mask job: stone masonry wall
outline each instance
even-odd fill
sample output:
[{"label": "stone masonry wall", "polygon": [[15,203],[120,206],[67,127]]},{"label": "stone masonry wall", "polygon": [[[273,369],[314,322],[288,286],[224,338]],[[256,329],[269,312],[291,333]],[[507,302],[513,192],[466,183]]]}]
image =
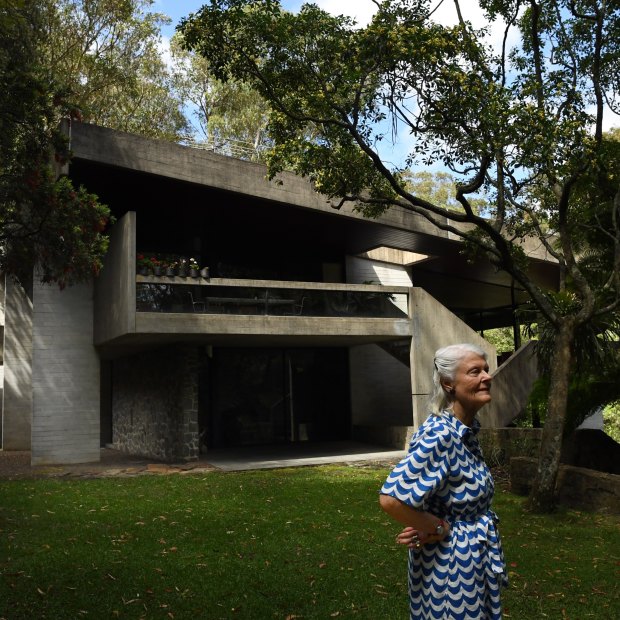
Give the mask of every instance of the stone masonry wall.
[{"label": "stone masonry wall", "polygon": [[199,454],[198,405],[199,352],[197,347],[188,345],[175,345],[113,361],[112,378],[112,406],[113,444],[116,449],[126,453],[153,458],[168,462],[196,460]]},{"label": "stone masonry wall", "polygon": [[[620,515],[620,475],[605,473],[589,469],[567,465],[560,465],[555,490],[556,499],[562,505],[580,510],[606,512],[613,514]],[[511,492],[525,496],[530,492],[532,483],[536,475],[537,467],[537,460],[533,458],[521,457],[513,457],[510,462],[510,472]]]}]

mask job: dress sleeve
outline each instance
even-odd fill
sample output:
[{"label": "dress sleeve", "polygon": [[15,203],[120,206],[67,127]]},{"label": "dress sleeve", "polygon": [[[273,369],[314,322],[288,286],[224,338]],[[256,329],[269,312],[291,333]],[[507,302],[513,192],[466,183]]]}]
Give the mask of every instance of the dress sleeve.
[{"label": "dress sleeve", "polygon": [[448,476],[449,454],[453,439],[448,429],[442,423],[432,426],[413,440],[408,454],[395,467],[389,475],[379,493],[391,496],[416,509],[425,509],[429,499],[437,490],[441,488]]}]

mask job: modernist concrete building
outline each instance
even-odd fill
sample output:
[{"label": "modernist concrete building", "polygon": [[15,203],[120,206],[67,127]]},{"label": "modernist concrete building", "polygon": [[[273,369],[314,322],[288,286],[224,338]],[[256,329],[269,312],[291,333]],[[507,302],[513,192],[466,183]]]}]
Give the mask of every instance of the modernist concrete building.
[{"label": "modernist concrete building", "polygon": [[[350,205],[336,210],[304,180],[288,173],[268,182],[264,166],[164,142],[151,140],[89,125],[74,124],[69,132],[74,156],[67,174],[110,206],[116,218],[103,271],[95,281],[63,290],[35,282],[25,287],[6,280],[2,296],[4,320],[2,446],[5,450],[31,450],[33,464],[97,461],[101,446],[110,444],[122,451],[164,460],[192,459],[217,447],[351,439],[404,448],[409,430],[424,420],[432,354],[438,347],[458,341],[474,341],[487,350],[495,371],[495,351],[481,336],[479,330],[512,323],[514,309],[525,300],[524,292],[484,261],[468,262],[461,253],[462,242],[405,210],[394,208],[376,220],[363,219]],[[501,373],[496,377],[494,408],[485,413],[486,424],[502,425],[517,412],[530,387],[532,358],[526,353],[512,357],[504,374],[513,374],[509,390],[503,390]],[[194,259],[210,268],[209,278],[137,275],[136,259],[142,254]],[[550,288],[556,285],[556,269],[537,248],[529,248],[534,276]]]}]

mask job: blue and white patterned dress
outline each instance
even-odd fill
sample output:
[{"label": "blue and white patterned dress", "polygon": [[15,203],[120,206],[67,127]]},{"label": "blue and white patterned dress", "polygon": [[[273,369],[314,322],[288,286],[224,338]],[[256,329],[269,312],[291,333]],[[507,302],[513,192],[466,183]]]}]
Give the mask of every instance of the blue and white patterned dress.
[{"label": "blue and white patterned dress", "polygon": [[449,412],[439,415],[430,415],[412,438],[407,456],[397,465],[388,477],[380,492],[394,497],[414,508],[429,512],[450,523],[450,534],[443,541],[423,545],[421,550],[409,550],[409,585],[411,620],[488,620],[501,619],[500,588],[507,584],[504,559],[499,534],[496,527],[499,518],[490,509],[494,491],[494,482],[482,455],[477,436],[480,425],[476,419],[470,429]]}]

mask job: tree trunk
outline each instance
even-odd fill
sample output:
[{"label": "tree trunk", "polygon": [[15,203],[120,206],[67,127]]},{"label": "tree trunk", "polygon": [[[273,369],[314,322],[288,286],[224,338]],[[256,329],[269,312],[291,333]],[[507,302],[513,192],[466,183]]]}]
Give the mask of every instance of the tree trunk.
[{"label": "tree trunk", "polygon": [[572,365],[572,357],[571,353],[575,330],[574,321],[565,319],[556,336],[553,355],[546,417],[543,430],[537,474],[529,498],[529,507],[536,512],[551,512],[555,506],[554,492],[559,468],[565,422],[569,382]]}]

